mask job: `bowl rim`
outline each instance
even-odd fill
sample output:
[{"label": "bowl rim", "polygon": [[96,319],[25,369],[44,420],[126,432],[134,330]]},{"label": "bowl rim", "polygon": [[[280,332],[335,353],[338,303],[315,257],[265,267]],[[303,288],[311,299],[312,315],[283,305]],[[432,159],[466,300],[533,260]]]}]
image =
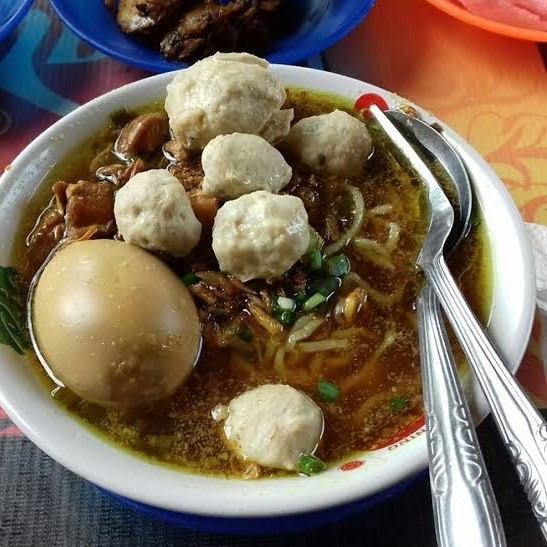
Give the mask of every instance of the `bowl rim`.
[{"label": "bowl rim", "polygon": [[[353,9],[346,15],[344,24],[320,40],[306,40],[304,45],[295,46],[291,43],[291,48],[285,53],[273,53],[264,57],[272,63],[287,64],[297,63],[318,54],[327,49],[343,38],[361,22],[374,6],[376,0],[352,0],[349,4]],[[158,52],[157,61],[150,61],[127,54],[101,41],[98,37],[82,30],[78,24],[72,19],[65,9],[66,0],[50,0],[51,5],[58,16],[76,35],[89,44],[106,55],[132,66],[155,73],[169,72],[178,70],[188,67],[188,63],[178,62],[171,62],[162,58]]]},{"label": "bowl rim", "polygon": [[[238,518],[271,517],[315,511],[349,503],[384,490],[425,468],[427,464],[427,450],[424,436],[413,438],[403,447],[401,458],[388,458],[380,464],[390,472],[367,475],[367,482],[363,485],[360,470],[349,478],[329,472],[306,479],[298,477],[259,481],[228,480],[169,470],[113,446],[85,428],[50,401],[51,412],[46,416],[37,416],[38,411],[18,403],[10,388],[10,374],[0,380],[0,403],[8,415],[37,446],[62,465],[100,487],[132,500],[167,510],[206,516]],[[521,312],[512,337],[504,337],[499,333],[496,341],[506,352],[514,373],[525,351],[531,330],[535,306],[534,270],[532,253],[522,220],[508,192],[490,167],[462,138],[446,127],[444,134],[458,149],[468,167],[481,174],[481,184],[486,184],[489,201],[498,200],[511,220],[518,246],[513,249],[520,254],[523,275]],[[145,96],[159,97],[173,74],[165,73],[131,83],[92,100],[58,121],[24,149],[0,179],[0,204],[10,188],[24,172],[25,166],[63,134],[76,129],[80,120],[100,114],[105,116],[115,110],[115,104],[125,97],[128,105],[136,107],[135,96],[142,97],[141,105],[149,102]],[[302,67],[271,65],[272,71],[286,85],[335,92],[351,97],[367,93],[377,93],[392,102],[412,103],[377,87],[345,76]],[[39,420],[65,421],[68,431],[40,431]],[[167,489],[143,489],[138,474],[162,478],[160,484]],[[480,420],[487,415],[485,402],[479,390],[474,390]],[[88,448],[115,461],[96,467],[96,457],[84,451]],[[439,121],[414,105],[430,121]],[[89,130],[80,132],[82,140],[93,132]],[[0,355],[0,378],[5,371]],[[11,386],[21,390],[26,388],[11,381]]]}]

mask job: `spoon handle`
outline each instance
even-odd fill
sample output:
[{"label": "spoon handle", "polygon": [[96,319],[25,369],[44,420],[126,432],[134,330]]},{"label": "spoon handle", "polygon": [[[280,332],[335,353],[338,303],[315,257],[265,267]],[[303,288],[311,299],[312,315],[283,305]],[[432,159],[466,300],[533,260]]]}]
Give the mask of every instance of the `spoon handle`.
[{"label": "spoon handle", "polygon": [[487,336],[465,300],[454,280],[442,256],[437,256],[431,261],[422,265],[427,277],[432,285],[488,401],[497,426],[504,442],[511,456],[516,470],[546,540],[547,538],[547,424],[524,393],[505,365],[502,359]]},{"label": "spoon handle", "polygon": [[430,284],[426,282],[417,299],[418,324],[427,434],[427,442],[430,466],[430,479],[437,539],[439,547],[452,547],[476,545],[483,547],[504,547],[506,543],[500,516],[488,474],[483,459],[471,416],[459,379],[456,366],[441,317],[439,303]]}]

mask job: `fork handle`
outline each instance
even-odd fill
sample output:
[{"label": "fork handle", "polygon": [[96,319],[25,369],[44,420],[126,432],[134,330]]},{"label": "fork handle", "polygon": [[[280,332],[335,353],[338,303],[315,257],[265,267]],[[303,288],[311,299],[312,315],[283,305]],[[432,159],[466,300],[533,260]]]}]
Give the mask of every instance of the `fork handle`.
[{"label": "fork handle", "polygon": [[430,479],[437,540],[439,547],[504,547],[506,543],[498,508],[479,445],[468,406],[460,382],[456,366],[441,317],[439,303],[430,284],[426,282],[417,299],[417,312],[428,448],[430,467]]},{"label": "fork handle", "polygon": [[437,256],[432,261],[422,265],[428,279],[433,287],[488,401],[495,421],[502,438],[511,456],[518,475],[537,519],[544,537],[547,541],[547,424],[522,390],[505,365],[502,359],[480,325],[457,286],[442,256]]}]

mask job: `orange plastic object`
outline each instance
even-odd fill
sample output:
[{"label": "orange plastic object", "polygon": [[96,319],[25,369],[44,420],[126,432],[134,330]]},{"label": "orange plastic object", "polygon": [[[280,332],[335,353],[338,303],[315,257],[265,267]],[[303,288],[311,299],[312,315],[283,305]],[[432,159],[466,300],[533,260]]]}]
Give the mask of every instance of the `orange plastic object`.
[{"label": "orange plastic object", "polygon": [[431,4],[453,17],[473,26],[498,34],[523,40],[527,40],[537,42],[547,42],[547,32],[533,29],[528,29],[521,27],[513,26],[476,15],[470,12],[463,7],[456,4],[450,0],[426,0]]}]

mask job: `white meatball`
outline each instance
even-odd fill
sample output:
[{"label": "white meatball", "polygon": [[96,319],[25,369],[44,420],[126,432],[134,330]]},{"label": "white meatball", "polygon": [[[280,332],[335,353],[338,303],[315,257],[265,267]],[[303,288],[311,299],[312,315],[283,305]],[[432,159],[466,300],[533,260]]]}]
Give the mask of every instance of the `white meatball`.
[{"label": "white meatball", "polygon": [[229,272],[243,281],[259,278],[268,279],[279,277],[293,266],[296,261],[307,251],[310,238],[307,213],[300,198],[287,195],[277,195],[264,191],[257,191],[225,203],[219,210],[215,218],[212,235],[213,239],[212,247],[222,271]]},{"label": "white meatball", "polygon": [[292,170],[285,160],[280,152],[261,137],[254,135],[239,133],[234,133],[230,135],[219,136],[210,141],[204,149],[201,160],[205,176],[203,182],[202,188],[205,193],[210,194],[222,199],[232,199],[257,190],[267,190],[275,194],[291,180]]},{"label": "white meatball", "polygon": [[350,177],[356,177],[363,173],[365,163],[372,150],[372,141],[365,124],[347,113],[339,110],[330,113],[306,118],[296,123],[291,129],[288,136],[283,142],[284,150],[293,157],[315,172]]},{"label": "white meatball", "polygon": [[291,123],[294,117],[294,109],[287,109],[274,112],[268,123],[262,130],[260,134],[263,138],[273,145],[277,144],[283,140],[290,132]]},{"label": "white meatball", "polygon": [[287,385],[274,385],[268,384],[250,390],[232,399],[227,407],[215,407],[213,414],[214,419],[225,419],[224,432],[229,445],[245,459],[266,467],[295,470],[300,456],[314,453],[322,434],[324,422],[322,411],[307,395]]},{"label": "white meatball", "polygon": [[269,64],[264,60],[249,54],[228,54],[218,53],[196,63],[189,68],[179,72],[167,86],[165,109],[168,113],[170,126],[178,142],[185,148],[193,150],[201,150],[214,136],[238,132],[259,134],[268,124],[273,114],[281,109],[286,97],[284,87],[268,70]]},{"label": "white meatball", "polygon": [[177,178],[164,169],[155,169],[136,174],[116,194],[114,212],[118,229],[125,241],[149,250],[165,252],[175,256],[187,256],[198,243],[201,235],[201,225],[194,213],[189,199],[182,185]]}]

